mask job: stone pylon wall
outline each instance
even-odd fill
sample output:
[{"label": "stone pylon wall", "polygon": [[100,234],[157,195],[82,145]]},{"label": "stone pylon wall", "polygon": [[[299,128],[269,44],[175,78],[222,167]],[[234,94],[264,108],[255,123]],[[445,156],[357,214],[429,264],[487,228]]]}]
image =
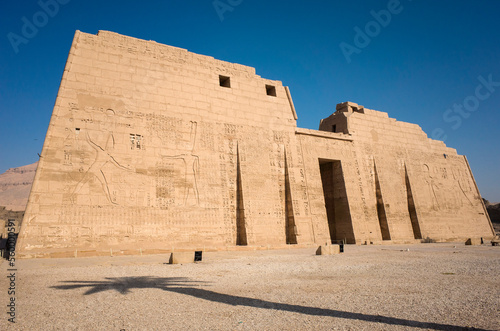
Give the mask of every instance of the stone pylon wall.
[{"label": "stone pylon wall", "polygon": [[[186,248],[217,249],[236,246],[238,213],[243,215],[248,245],[263,246],[286,245],[286,179],[293,197],[294,229],[301,243],[310,243],[327,237],[314,238],[312,227],[316,225],[310,215],[306,186],[303,181],[303,166],[295,136],[295,116],[289,93],[281,83],[260,78],[253,68],[216,60],[210,57],[190,53],[185,50],[102,31],[96,36],[77,32],[68,59],[30,198],[20,243],[21,253],[31,256],[108,251],[112,249],[126,251],[169,250]],[[237,203],[237,190],[243,193],[242,204]],[[285,163],[290,176],[285,177]]]},{"label": "stone pylon wall", "polygon": [[[281,247],[287,244],[310,245],[338,239],[353,243],[387,240],[415,240],[415,224],[419,226],[420,236],[446,240],[491,235],[489,219],[481,212],[482,204],[466,160],[439,142],[431,142],[418,127],[390,119],[382,113],[368,110],[347,112],[341,109],[321,123],[323,132],[296,128],[296,115],[289,91],[281,82],[260,78],[253,68],[218,60],[154,42],[140,40],[101,30],[96,36],[77,32],[71,48],[45,141],[23,223],[18,246],[22,257],[79,256],[120,253],[133,254],[189,249],[232,249],[238,245],[253,247]],[[341,132],[329,132],[325,128],[334,124]],[[327,216],[326,195],[333,199]],[[332,225],[339,238],[331,238]],[[396,136],[404,140],[393,144]]]},{"label": "stone pylon wall", "polygon": [[320,129],[328,132],[333,128],[349,134],[353,140],[351,147],[347,152],[337,148],[338,141],[330,139],[305,139],[310,155],[311,170],[314,170],[317,155],[324,159],[342,160],[356,242],[392,240],[431,239],[437,241],[461,241],[471,237],[481,237],[488,238],[495,235],[466,158],[457,154],[456,150],[445,146],[443,142],[429,139],[418,125],[400,122],[388,117],[386,113],[371,110],[350,102],[338,105],[336,113],[321,122]]}]

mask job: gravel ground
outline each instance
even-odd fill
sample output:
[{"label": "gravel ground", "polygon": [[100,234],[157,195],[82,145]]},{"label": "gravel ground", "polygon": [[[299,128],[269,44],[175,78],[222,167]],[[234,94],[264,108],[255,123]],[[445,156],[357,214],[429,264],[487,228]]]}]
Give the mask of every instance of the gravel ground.
[{"label": "gravel ground", "polygon": [[[224,252],[204,252],[203,262],[180,265],[167,265],[167,255],[141,256],[20,260],[16,262],[16,325],[7,321],[8,315],[3,313],[0,322],[0,330],[335,330],[404,330],[423,329],[436,330],[477,329],[500,330],[500,247],[447,244],[436,244],[369,246],[346,246],[346,253],[334,256],[314,256],[315,249],[301,249]],[[4,309],[9,302],[7,291],[9,284],[7,265],[5,260],[1,265],[2,275],[0,279],[1,303]]]}]

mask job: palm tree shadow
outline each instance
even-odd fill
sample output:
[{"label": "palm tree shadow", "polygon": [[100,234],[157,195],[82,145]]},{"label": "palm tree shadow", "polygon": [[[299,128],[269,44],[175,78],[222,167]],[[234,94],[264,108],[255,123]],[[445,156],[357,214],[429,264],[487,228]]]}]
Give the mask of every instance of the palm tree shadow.
[{"label": "palm tree shadow", "polygon": [[139,277],[106,277],[104,281],[64,281],[65,285],[52,286],[51,288],[67,290],[83,288],[89,288],[83,295],[88,295],[110,290],[114,290],[124,295],[130,293],[131,289],[136,289],[155,288],[168,291],[175,287],[188,286],[193,286],[199,284],[207,284],[204,282],[190,281],[183,277],[170,277],[166,278],[156,277],[143,276]]},{"label": "palm tree shadow", "polygon": [[437,330],[487,330],[476,328],[469,328],[453,325],[429,322],[423,322],[378,315],[365,314],[346,311],[273,302],[264,300],[220,293],[202,288],[200,286],[209,284],[207,282],[193,281],[183,277],[157,277],[144,276],[140,277],[108,277],[101,281],[65,281],[63,285],[52,286],[51,288],[63,290],[69,290],[83,288],[89,288],[83,295],[89,295],[109,290],[114,290],[124,295],[128,294],[133,289],[141,289],[152,288],[186,295],[200,299],[236,306],[244,306],[265,309],[270,309],[317,316],[326,316],[347,319],[382,323],[390,325],[394,325]]}]

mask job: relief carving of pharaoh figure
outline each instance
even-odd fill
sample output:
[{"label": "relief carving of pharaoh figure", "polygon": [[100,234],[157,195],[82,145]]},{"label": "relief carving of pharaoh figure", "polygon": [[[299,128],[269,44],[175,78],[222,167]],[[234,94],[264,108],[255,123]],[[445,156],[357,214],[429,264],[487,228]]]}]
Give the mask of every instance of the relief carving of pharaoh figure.
[{"label": "relief carving of pharaoh figure", "polygon": [[173,198],[175,205],[182,206],[194,206],[199,204],[199,194],[197,180],[199,169],[199,156],[195,154],[195,145],[197,133],[197,122],[191,121],[190,124],[190,136],[189,143],[186,148],[187,152],[181,153],[174,155],[164,155],[161,157],[163,163],[167,162],[171,160],[175,168],[180,175],[181,181],[177,183],[175,191],[180,192]]},{"label": "relief carving of pharaoh figure", "polygon": [[[82,114],[87,117],[82,120],[85,124],[81,127],[73,128],[68,128],[69,133],[65,141],[65,164],[72,166],[74,170],[70,174],[70,181],[72,182],[69,194],[70,200],[74,202],[77,194],[81,192],[84,187],[88,187],[93,184],[99,184],[101,192],[110,204],[117,204],[117,200],[116,193],[110,187],[110,174],[115,169],[108,169],[110,167],[128,172],[134,171],[128,166],[123,164],[115,154],[115,140],[116,120],[115,111],[112,109],[100,109],[91,113],[86,111]],[[79,125],[74,116],[72,121]]]}]

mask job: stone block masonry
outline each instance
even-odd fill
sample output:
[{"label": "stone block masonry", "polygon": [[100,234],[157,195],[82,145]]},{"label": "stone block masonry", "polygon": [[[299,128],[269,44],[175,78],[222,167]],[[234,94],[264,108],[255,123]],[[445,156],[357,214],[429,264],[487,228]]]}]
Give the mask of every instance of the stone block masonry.
[{"label": "stone block masonry", "polygon": [[314,246],[335,240],[359,244],[367,241],[408,242],[429,238],[438,241],[462,241],[471,237],[493,237],[493,231],[466,159],[440,142],[432,140],[416,125],[397,121],[387,115],[350,102],[339,104],[335,113],[321,122],[320,131],[296,128],[297,115],[289,89],[279,82],[257,76],[254,68],[218,60],[182,49],[104,31],[94,35],[77,31],[70,51],[22,225],[18,247],[22,257],[78,256],[81,251],[86,255],[155,253],[179,250],[214,250],[272,248],[288,246]]}]

